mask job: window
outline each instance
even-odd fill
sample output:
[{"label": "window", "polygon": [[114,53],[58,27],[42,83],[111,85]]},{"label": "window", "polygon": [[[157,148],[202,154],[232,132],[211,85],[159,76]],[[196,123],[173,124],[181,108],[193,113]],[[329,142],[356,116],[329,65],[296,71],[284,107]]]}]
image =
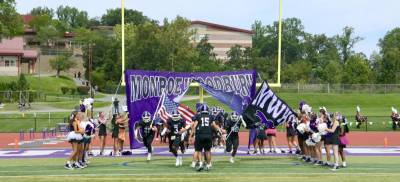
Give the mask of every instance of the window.
[{"label": "window", "polygon": [[5,62],[4,66],[7,67],[15,67],[16,65],[16,61],[12,60],[7,60],[3,61]]}]

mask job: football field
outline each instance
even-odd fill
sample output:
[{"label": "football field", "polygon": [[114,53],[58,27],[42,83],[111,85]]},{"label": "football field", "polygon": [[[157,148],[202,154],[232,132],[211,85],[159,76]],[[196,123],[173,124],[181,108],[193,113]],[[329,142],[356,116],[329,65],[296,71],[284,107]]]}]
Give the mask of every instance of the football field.
[{"label": "football field", "polygon": [[91,163],[88,168],[82,169],[67,170],[62,167],[65,162],[65,158],[33,158],[0,159],[0,181],[4,182],[19,181],[132,181],[183,181],[187,182],[194,181],[273,181],[364,181],[399,181],[400,173],[400,158],[397,156],[351,156],[348,160],[348,167],[340,169],[334,172],[327,167],[316,166],[302,162],[294,156],[239,156],[234,164],[228,163],[228,156],[217,156],[213,158],[213,168],[209,171],[198,172],[189,167],[191,160],[190,156],[185,156],[183,166],[179,167],[174,167],[175,159],[172,157],[162,156],[154,157],[151,162],[147,162],[144,157],[134,157],[95,157],[91,159]]}]

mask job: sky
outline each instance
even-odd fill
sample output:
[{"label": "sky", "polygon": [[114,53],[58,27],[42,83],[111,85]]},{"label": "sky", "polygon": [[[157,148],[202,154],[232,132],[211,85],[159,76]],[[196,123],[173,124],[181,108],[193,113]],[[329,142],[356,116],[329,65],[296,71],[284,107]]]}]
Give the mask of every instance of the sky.
[{"label": "sky", "polygon": [[[374,51],[379,51],[377,44],[380,38],[383,38],[386,33],[396,27],[400,27],[400,0],[283,0],[283,18],[295,17],[301,19],[307,33],[320,34],[324,33],[329,36],[340,34],[345,26],[351,26],[355,28],[355,33],[364,39],[355,46],[355,51],[364,53],[368,56]],[[125,4],[126,8],[142,11],[144,15],[162,22],[163,18],[173,19],[178,15],[182,16],[191,20],[200,20],[246,29],[250,29],[255,20],[260,20],[264,24],[270,24],[278,19],[279,7],[279,0],[126,0]],[[73,6],[81,10],[87,11],[90,17],[99,17],[106,12],[107,9],[121,7],[121,0],[16,0],[17,6],[17,11],[22,14],[29,13],[32,8],[40,6],[46,6],[55,9],[61,5]]]}]

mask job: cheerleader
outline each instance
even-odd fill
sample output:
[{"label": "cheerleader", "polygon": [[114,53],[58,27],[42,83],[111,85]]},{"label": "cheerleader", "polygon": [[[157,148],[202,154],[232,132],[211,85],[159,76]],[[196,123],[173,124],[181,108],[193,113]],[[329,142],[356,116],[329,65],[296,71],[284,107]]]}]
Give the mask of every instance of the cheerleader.
[{"label": "cheerleader", "polygon": [[70,132],[68,133],[67,138],[68,142],[71,143],[72,147],[72,151],[64,167],[69,170],[73,170],[75,168],[73,167],[80,168],[84,168],[78,162],[78,157],[79,153],[78,144],[82,139],[82,136],[83,132],[79,126],[80,122],[80,114],[77,112],[73,112],[70,118],[69,124],[69,128]]},{"label": "cheerleader", "polygon": [[100,155],[104,155],[104,150],[106,142],[107,134],[107,130],[106,126],[107,124],[107,120],[105,116],[104,112],[99,112],[99,116],[97,120],[98,120],[99,128],[98,134],[100,141]]},{"label": "cheerleader", "polygon": [[[258,122],[254,125],[256,125],[257,134],[255,142],[258,147],[260,151],[260,154],[264,154],[265,153],[264,148],[264,140],[268,139],[267,138],[266,133],[267,126],[264,123],[260,122]],[[257,154],[257,149],[255,146],[255,149],[254,154]]]},{"label": "cheerleader", "polygon": [[318,126],[321,121],[319,117],[318,119],[316,113],[312,113],[311,116],[310,124],[309,125],[311,133],[310,138],[310,139],[313,144],[313,145],[311,148],[313,151],[314,156],[313,156],[315,160],[314,161],[315,165],[321,165],[323,164],[322,159],[322,145],[321,136],[319,133]]},{"label": "cheerleader", "polygon": [[266,131],[267,135],[268,142],[270,150],[268,151],[271,153],[276,153],[276,136],[277,130],[273,124],[271,124]]},{"label": "cheerleader", "polygon": [[347,167],[346,160],[345,152],[344,151],[344,147],[345,149],[347,144],[348,146],[349,142],[346,134],[349,133],[349,129],[347,123],[347,119],[339,113],[337,117],[338,120],[341,127],[340,128],[339,141],[340,139],[339,150],[339,154],[342,160],[342,167]]},{"label": "cheerleader", "polygon": [[113,127],[112,132],[113,146],[113,150],[112,155],[115,156],[119,156],[120,154],[118,150],[119,148],[119,138],[118,140],[119,132],[119,126],[117,122],[116,123],[117,119],[118,114],[117,116],[117,114],[113,114],[111,121],[111,123]]},{"label": "cheerleader", "polygon": [[126,131],[125,133],[126,125],[127,123],[129,118],[128,117],[127,108],[124,108],[124,113],[120,113],[118,117],[116,122],[117,122],[119,129],[118,136],[118,140],[119,152],[121,153],[123,150],[124,143],[125,139]]},{"label": "cheerleader", "polygon": [[300,151],[297,142],[297,132],[295,128],[297,127],[297,123],[294,121],[287,121],[286,123],[285,121],[286,135],[287,141],[289,149],[289,154],[293,154],[292,148],[295,148],[296,152],[294,153],[299,154],[300,154]]},{"label": "cheerleader", "polygon": [[307,147],[307,155],[308,153],[306,160],[304,161],[308,163],[312,163],[314,162],[316,157],[315,149],[316,141],[315,143],[312,139],[312,134],[314,133],[312,129],[313,124],[314,126],[315,120],[315,113],[314,115],[311,111],[308,115],[308,118],[306,124],[306,128],[304,133],[304,137],[305,141],[304,140],[305,146],[306,149]]},{"label": "cheerleader", "polygon": [[[339,156],[338,147],[340,143],[339,139],[340,127],[339,121],[335,118],[337,118],[336,115],[337,115],[336,112],[333,118],[335,120],[330,124],[328,124],[328,128],[326,130],[328,133],[325,138],[325,144],[329,150],[331,148],[333,149],[334,159],[335,162],[333,167],[334,168],[330,169],[334,171],[338,169],[339,165],[338,166]],[[331,151],[326,151],[329,152]]]},{"label": "cheerleader", "polygon": [[82,165],[86,167],[89,163],[88,158],[91,147],[90,147],[93,136],[94,138],[95,129],[95,125],[92,119],[90,119],[82,122],[80,123],[82,129],[83,127],[84,131],[83,139],[82,141],[83,145],[82,158],[80,161]]},{"label": "cheerleader", "polygon": [[304,112],[301,116],[300,124],[297,127],[298,135],[299,145],[301,149],[302,154],[301,159],[305,161],[308,161],[310,152],[309,154],[308,148],[306,144],[306,140],[308,139],[307,129],[307,125],[309,121],[309,116],[305,113]]}]

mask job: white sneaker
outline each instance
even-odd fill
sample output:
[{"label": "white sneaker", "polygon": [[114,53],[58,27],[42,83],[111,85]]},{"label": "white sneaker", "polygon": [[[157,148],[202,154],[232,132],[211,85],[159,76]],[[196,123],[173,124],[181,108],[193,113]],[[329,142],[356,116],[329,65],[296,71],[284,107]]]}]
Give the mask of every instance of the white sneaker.
[{"label": "white sneaker", "polygon": [[194,161],[193,160],[190,166],[191,168],[195,168],[196,166],[196,162]]},{"label": "white sneaker", "polygon": [[67,165],[66,163],[64,167],[69,170],[73,170],[74,169],[70,163],[67,163]]},{"label": "white sneaker", "polygon": [[80,162],[76,162],[73,164],[77,167],[75,168],[83,169],[84,167],[83,166],[78,163]]},{"label": "white sneaker", "polygon": [[235,161],[234,162],[234,157],[230,157],[230,163],[234,163]]},{"label": "white sneaker", "polygon": [[179,156],[179,166],[182,166],[183,161],[183,157],[181,156]]},{"label": "white sneaker", "polygon": [[212,165],[211,164],[207,164],[204,169],[204,170],[209,171],[211,169]]},{"label": "white sneaker", "polygon": [[335,164],[331,170],[331,171],[335,171],[339,169],[339,166]]},{"label": "white sneaker", "polygon": [[348,166],[347,165],[346,162],[343,162],[342,164],[342,168],[343,166],[344,168]]},{"label": "white sneaker", "polygon": [[178,167],[180,163],[179,161],[179,157],[176,157],[176,161],[175,166]]},{"label": "white sneaker", "polygon": [[147,157],[147,161],[150,161],[151,159],[151,153],[148,153]]}]

